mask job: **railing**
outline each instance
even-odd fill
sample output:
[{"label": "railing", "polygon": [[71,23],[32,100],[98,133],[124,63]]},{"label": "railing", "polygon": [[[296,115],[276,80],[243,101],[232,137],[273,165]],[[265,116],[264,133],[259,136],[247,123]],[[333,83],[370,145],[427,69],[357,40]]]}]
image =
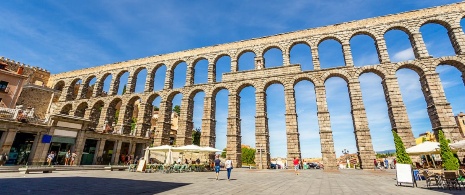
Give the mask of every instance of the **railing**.
[{"label": "railing", "polygon": [[40,124],[44,124],[45,122],[44,120],[40,119],[34,115],[34,109],[25,109],[27,110],[19,109],[14,109],[2,107],[0,107],[0,119],[15,121],[26,123]]}]

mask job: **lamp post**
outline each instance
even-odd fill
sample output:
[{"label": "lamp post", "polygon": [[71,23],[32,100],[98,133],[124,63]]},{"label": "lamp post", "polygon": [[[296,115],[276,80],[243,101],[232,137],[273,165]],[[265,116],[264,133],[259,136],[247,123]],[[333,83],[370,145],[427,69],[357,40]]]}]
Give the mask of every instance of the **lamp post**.
[{"label": "lamp post", "polygon": [[350,163],[347,157],[347,154],[349,154],[349,151],[347,149],[343,149],[342,152],[346,158],[347,167],[350,168]]}]

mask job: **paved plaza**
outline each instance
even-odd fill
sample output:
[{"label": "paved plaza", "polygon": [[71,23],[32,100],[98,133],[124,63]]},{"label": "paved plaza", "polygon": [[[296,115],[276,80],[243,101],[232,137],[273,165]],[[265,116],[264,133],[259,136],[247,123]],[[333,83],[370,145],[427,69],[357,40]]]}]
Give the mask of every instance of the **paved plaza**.
[{"label": "paved plaza", "polygon": [[226,180],[226,171],[220,172],[220,181],[216,180],[213,172],[200,172],[161,174],[163,173],[139,173],[123,171],[105,171],[101,170],[83,171],[58,171],[48,174],[38,173],[34,174],[6,173],[0,173],[0,194],[61,194],[65,195],[74,194],[190,194],[321,194],[410,194],[465,194],[465,189],[459,190],[439,190],[435,188],[427,189],[424,181],[418,182],[418,188],[396,186],[394,170],[380,171],[344,170],[333,172],[324,172],[320,170],[307,170],[301,171],[300,175],[295,175],[291,170],[254,170],[235,168],[233,172],[231,181]]}]

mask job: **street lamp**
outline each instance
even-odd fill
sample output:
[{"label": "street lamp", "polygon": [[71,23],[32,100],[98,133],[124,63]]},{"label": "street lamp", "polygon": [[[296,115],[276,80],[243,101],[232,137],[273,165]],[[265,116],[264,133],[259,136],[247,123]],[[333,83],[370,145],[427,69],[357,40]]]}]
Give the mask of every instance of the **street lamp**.
[{"label": "street lamp", "polygon": [[347,154],[349,154],[349,151],[347,149],[343,149],[342,152],[346,158],[347,167],[350,168],[350,163],[348,159]]}]

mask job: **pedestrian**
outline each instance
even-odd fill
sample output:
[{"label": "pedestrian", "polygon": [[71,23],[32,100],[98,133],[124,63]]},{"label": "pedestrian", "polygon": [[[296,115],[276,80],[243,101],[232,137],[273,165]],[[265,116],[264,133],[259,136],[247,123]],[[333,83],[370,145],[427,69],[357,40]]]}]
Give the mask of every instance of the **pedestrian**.
[{"label": "pedestrian", "polygon": [[185,162],[186,165],[190,163],[188,161],[186,157]]},{"label": "pedestrian", "polygon": [[297,175],[299,175],[298,168],[299,170],[299,163],[300,165],[299,160],[297,157],[294,157],[293,163],[296,176]]},{"label": "pedestrian", "polygon": [[71,166],[75,164],[74,163],[76,159],[77,155],[75,151],[74,151],[71,156],[71,165],[70,163]]},{"label": "pedestrian", "polygon": [[394,165],[394,170],[396,167],[396,162],[397,162],[395,158],[394,159],[393,161]]},{"label": "pedestrian", "polygon": [[229,158],[231,157],[228,157],[225,163],[225,166],[227,170],[227,175],[228,181],[230,181],[230,177],[232,169],[233,169],[233,163],[231,159]]},{"label": "pedestrian", "polygon": [[0,153],[0,166],[2,166],[7,162],[9,158],[7,153],[5,152],[6,153],[1,154],[3,153]]},{"label": "pedestrian", "polygon": [[200,164],[200,159],[198,157],[196,160],[196,164]]},{"label": "pedestrian", "polygon": [[374,164],[374,170],[376,170],[376,169],[378,165],[378,164],[376,159],[375,158],[373,162]]},{"label": "pedestrian", "polygon": [[69,165],[71,157],[71,153],[69,149],[65,155],[65,165]]},{"label": "pedestrian", "polygon": [[178,157],[177,162],[177,164],[181,164],[182,160],[181,161],[181,157]]},{"label": "pedestrian", "polygon": [[55,158],[55,154],[54,151],[50,151],[52,152],[47,156],[47,160],[48,166],[51,166],[51,164],[54,158]]},{"label": "pedestrian", "polygon": [[388,169],[389,167],[389,162],[387,158],[386,157],[384,161],[385,169]]},{"label": "pedestrian", "polygon": [[220,170],[220,166],[221,160],[219,159],[219,155],[216,155],[214,163],[215,163],[216,181],[217,179],[218,181],[218,178]]}]

